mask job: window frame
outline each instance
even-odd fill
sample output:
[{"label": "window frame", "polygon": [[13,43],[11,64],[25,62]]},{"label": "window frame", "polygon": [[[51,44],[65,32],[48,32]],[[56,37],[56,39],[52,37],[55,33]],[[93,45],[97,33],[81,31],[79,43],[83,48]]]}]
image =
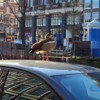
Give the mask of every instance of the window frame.
[{"label": "window frame", "polygon": [[97,20],[99,21],[99,11],[94,11],[96,12],[92,12],[92,20],[96,19]]},{"label": "window frame", "polygon": [[61,25],[62,21],[62,15],[60,14],[52,14],[51,17],[51,26],[56,26]]},{"label": "window frame", "polygon": [[46,26],[46,16],[44,15],[40,15],[42,16],[38,16],[36,21],[36,25],[37,27],[42,26]]},{"label": "window frame", "polygon": [[[88,12],[84,13],[84,22],[90,22],[91,20],[91,12]],[[88,16],[88,17],[87,18],[87,16]]]},{"label": "window frame", "polygon": [[88,4],[87,5],[87,0],[84,0],[84,9],[91,9],[91,0],[89,0]]},{"label": "window frame", "polygon": [[[92,8],[99,8],[100,3],[99,2],[99,0],[98,1],[97,3],[94,3],[97,1],[94,0],[92,0]],[[96,6],[94,4],[98,4]]]}]

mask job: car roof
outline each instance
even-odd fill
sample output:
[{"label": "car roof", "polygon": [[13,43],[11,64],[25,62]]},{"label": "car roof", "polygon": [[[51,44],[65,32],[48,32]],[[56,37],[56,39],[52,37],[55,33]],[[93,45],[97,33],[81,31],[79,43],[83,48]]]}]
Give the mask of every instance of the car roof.
[{"label": "car roof", "polygon": [[15,68],[22,69],[27,71],[34,72],[34,71],[38,73],[42,73],[49,76],[58,75],[68,74],[72,74],[87,73],[97,71],[99,71],[99,69],[92,67],[84,65],[75,64],[71,64],[58,62],[48,61],[32,60],[0,60],[0,66],[5,66]]}]

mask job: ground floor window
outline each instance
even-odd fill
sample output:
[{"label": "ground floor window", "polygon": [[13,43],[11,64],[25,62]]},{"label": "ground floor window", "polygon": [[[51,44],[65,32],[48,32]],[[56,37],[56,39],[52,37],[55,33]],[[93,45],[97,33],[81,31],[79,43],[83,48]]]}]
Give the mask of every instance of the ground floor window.
[{"label": "ground floor window", "polygon": [[95,20],[99,20],[99,12],[93,12],[92,15],[92,20],[97,19]]},{"label": "ground floor window", "polygon": [[84,22],[90,22],[91,20],[91,13],[90,12],[86,12],[85,14],[84,12]]},{"label": "ground floor window", "polygon": [[46,30],[44,29],[37,29],[36,32],[36,41],[39,41],[44,38],[45,34],[46,34]]}]

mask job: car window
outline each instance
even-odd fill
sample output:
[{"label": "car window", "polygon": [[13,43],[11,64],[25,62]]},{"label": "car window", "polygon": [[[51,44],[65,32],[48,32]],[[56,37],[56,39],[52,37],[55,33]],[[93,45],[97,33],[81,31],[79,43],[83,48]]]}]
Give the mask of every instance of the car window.
[{"label": "car window", "polygon": [[47,86],[46,83],[45,84],[42,80],[35,76],[26,72],[17,70],[12,70],[10,69],[5,83],[3,95],[2,100],[59,100],[59,98],[57,96],[50,87]]},{"label": "car window", "polygon": [[62,85],[62,89],[64,87],[67,93],[68,91],[75,99],[76,100],[100,100],[100,72],[91,72],[93,73],[78,74],[70,75],[72,74],[66,75],[56,76],[54,77],[55,79],[58,83],[58,84]]},{"label": "car window", "polygon": [[1,100],[2,93],[4,88],[5,80],[8,72],[6,68],[6,71],[4,68],[0,68],[0,100]]}]

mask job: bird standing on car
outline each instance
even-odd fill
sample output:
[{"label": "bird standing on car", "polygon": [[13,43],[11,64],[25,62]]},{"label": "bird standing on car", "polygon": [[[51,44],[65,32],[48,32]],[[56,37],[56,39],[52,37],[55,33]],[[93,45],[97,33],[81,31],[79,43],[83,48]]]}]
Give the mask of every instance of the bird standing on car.
[{"label": "bird standing on car", "polygon": [[56,41],[52,34],[51,33],[47,33],[45,36],[45,38],[41,40],[40,41],[33,44],[32,45],[30,51],[30,53],[35,53],[33,52],[40,53],[42,54],[42,60],[44,60],[44,53],[46,53],[46,60],[48,60],[48,52],[51,52],[56,46]]}]

